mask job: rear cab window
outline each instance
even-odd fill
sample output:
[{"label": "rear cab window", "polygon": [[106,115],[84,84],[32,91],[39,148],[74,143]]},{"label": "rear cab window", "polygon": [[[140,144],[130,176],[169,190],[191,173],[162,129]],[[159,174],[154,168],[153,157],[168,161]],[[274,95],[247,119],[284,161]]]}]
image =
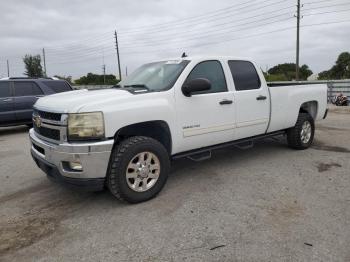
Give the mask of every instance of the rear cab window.
[{"label": "rear cab window", "polygon": [[19,82],[14,82],[14,95],[18,97],[25,96],[38,96],[43,95],[43,92],[39,86],[35,83],[31,81],[17,81]]},{"label": "rear cab window", "polygon": [[0,97],[3,98],[10,97],[12,96],[10,86],[10,82],[6,81],[0,81]]},{"label": "rear cab window", "polygon": [[53,80],[49,80],[47,81],[43,81],[43,83],[51,89],[52,89],[53,92],[58,93],[70,91],[72,91],[72,89],[70,85],[66,82],[65,81]]},{"label": "rear cab window", "polygon": [[228,61],[228,63],[234,82],[236,91],[240,91],[253,90],[260,89],[261,85],[260,77],[259,76],[254,65],[250,62],[248,61],[230,60],[232,61]]}]

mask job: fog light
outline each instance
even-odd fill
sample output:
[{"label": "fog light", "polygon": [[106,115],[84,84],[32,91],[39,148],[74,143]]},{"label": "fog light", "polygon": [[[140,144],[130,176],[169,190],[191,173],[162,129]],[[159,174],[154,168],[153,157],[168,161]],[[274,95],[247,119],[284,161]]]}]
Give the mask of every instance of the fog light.
[{"label": "fog light", "polygon": [[82,171],[83,169],[82,165],[79,160],[76,160],[72,162],[69,162],[69,166],[70,168],[71,169],[75,171]]}]

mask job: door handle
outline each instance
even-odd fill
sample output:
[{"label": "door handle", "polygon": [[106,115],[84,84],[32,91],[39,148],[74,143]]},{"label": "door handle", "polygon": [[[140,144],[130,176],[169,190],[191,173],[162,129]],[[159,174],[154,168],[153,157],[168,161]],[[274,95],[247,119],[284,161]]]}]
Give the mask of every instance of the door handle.
[{"label": "door handle", "polygon": [[267,98],[268,97],[264,96],[261,95],[257,97],[256,100],[266,100]]},{"label": "door handle", "polygon": [[8,99],[4,99],[1,101],[6,102],[11,102],[12,100],[12,98],[6,98]]},{"label": "door handle", "polygon": [[232,102],[234,101],[230,100],[225,99],[219,102],[220,105],[226,105],[234,103]]}]

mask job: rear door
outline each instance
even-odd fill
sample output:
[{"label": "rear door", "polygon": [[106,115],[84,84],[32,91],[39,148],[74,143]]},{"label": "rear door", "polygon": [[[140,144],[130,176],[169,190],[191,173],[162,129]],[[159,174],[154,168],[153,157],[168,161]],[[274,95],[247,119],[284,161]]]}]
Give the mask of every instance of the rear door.
[{"label": "rear door", "polygon": [[269,122],[270,104],[270,98],[267,87],[262,82],[254,64],[248,61],[232,60],[228,62],[235,86],[236,124],[236,139],[246,138],[265,133]]},{"label": "rear door", "polygon": [[31,81],[15,81],[14,84],[14,97],[15,95],[14,104],[16,112],[16,117],[17,121],[21,121],[25,122],[27,121],[31,121],[32,116],[33,106],[37,99],[43,96],[43,91],[41,89],[35,82]]},{"label": "rear door", "polygon": [[9,81],[0,81],[0,125],[6,124],[10,123],[15,122],[16,119],[14,109],[14,100],[12,94],[12,89]]}]

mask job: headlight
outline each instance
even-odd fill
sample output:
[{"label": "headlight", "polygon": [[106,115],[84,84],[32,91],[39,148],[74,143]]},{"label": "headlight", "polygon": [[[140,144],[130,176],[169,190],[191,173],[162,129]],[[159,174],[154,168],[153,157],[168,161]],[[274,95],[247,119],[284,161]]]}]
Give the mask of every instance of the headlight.
[{"label": "headlight", "polygon": [[86,113],[68,114],[68,140],[72,141],[73,140],[84,140],[99,139],[103,138],[105,134],[104,129],[104,121],[102,112],[96,112],[92,113]]}]

